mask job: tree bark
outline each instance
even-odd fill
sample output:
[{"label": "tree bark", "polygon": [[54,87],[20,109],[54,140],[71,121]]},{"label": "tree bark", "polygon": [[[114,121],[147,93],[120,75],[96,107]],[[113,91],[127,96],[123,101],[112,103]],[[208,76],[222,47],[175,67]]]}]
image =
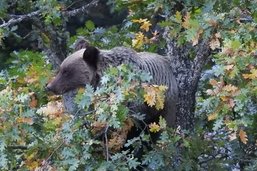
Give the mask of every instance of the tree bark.
[{"label": "tree bark", "polygon": [[167,29],[164,35],[167,41],[167,54],[171,60],[171,65],[173,69],[173,72],[177,82],[179,91],[179,96],[177,104],[176,122],[177,126],[179,126],[183,129],[189,130],[193,130],[195,121],[195,117],[194,110],[195,112],[196,95],[198,84],[201,74],[202,69],[210,55],[210,49],[207,41],[203,41],[198,44],[199,45],[193,46],[189,44],[178,46],[175,40],[171,39],[169,35],[169,31]]}]

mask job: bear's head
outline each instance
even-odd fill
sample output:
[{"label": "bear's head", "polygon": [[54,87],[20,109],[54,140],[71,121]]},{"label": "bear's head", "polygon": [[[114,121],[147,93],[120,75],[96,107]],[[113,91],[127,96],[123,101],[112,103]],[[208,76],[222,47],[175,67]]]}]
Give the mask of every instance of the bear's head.
[{"label": "bear's head", "polygon": [[63,94],[71,90],[72,90],[76,89],[80,87],[84,87],[87,84],[95,84],[98,78],[97,71],[97,64],[99,57],[99,50],[96,48],[91,46],[87,46],[86,49],[82,49],[72,54],[65,59],[60,66],[59,72],[58,73],[54,79],[48,84],[47,83],[46,89],[56,94]]}]

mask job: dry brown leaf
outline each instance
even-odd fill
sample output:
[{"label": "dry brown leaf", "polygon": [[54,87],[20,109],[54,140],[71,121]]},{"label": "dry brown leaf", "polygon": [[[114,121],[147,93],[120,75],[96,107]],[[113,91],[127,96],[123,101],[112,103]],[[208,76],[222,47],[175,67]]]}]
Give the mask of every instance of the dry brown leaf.
[{"label": "dry brown leaf", "polygon": [[236,131],[235,131],[229,134],[229,140],[232,141],[236,139],[237,137]]},{"label": "dry brown leaf", "polygon": [[245,131],[241,129],[240,129],[239,133],[239,137],[242,143],[247,144],[248,140],[248,137]]},{"label": "dry brown leaf", "polygon": [[211,121],[216,119],[218,115],[215,111],[214,113],[213,113],[209,115],[208,116],[208,121]]},{"label": "dry brown leaf", "polygon": [[224,90],[228,92],[235,92],[239,89],[237,87],[231,84],[229,84],[225,86],[224,85],[223,90]]},{"label": "dry brown leaf", "polygon": [[212,79],[211,78],[209,82],[212,86],[216,86],[218,83],[216,80]]},{"label": "dry brown leaf", "polygon": [[207,95],[211,95],[211,96],[215,95],[215,92],[213,90],[209,89],[207,90],[206,91]]},{"label": "dry brown leaf", "polygon": [[30,99],[29,106],[32,108],[36,108],[38,103],[38,101],[35,93],[33,92],[31,93],[29,93]]},{"label": "dry brown leaf", "polygon": [[213,50],[218,49],[216,48],[220,48],[220,44],[221,46],[220,41],[218,38],[215,38],[211,39],[211,40],[209,44],[210,48]]},{"label": "dry brown leaf", "polygon": [[36,113],[42,114],[51,118],[52,119],[57,117],[61,117],[59,116],[63,115],[64,111],[64,107],[62,103],[62,102],[57,101],[53,102],[54,101],[50,102],[44,107],[42,107],[36,111],[38,112]]},{"label": "dry brown leaf", "polygon": [[225,66],[225,70],[232,70],[234,66],[232,63],[231,65],[227,65]]},{"label": "dry brown leaf", "polygon": [[32,125],[34,123],[32,118],[28,118],[20,117],[16,119],[16,122],[19,123],[26,123],[30,125]]},{"label": "dry brown leaf", "polygon": [[187,29],[190,28],[190,23],[189,22],[191,17],[189,12],[187,12],[185,16],[183,18],[184,22],[182,24],[183,27]]}]

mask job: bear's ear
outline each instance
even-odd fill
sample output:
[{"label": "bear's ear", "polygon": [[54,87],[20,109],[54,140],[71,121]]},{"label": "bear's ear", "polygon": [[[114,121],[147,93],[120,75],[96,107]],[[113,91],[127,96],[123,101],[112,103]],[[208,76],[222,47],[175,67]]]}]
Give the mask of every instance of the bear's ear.
[{"label": "bear's ear", "polygon": [[86,49],[83,54],[83,58],[85,62],[86,62],[90,65],[96,68],[97,68],[97,64],[99,56],[99,50],[96,48],[92,46],[87,46]]}]

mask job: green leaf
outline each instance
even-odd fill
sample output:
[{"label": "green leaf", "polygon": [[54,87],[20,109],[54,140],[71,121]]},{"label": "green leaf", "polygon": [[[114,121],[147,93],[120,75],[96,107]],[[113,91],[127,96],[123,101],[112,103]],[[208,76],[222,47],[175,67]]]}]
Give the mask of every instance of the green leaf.
[{"label": "green leaf", "polygon": [[142,163],[138,162],[136,158],[129,158],[128,160],[128,164],[130,169],[136,169],[137,167],[138,166]]},{"label": "green leaf", "polygon": [[182,21],[182,16],[180,12],[178,11],[176,11],[175,17],[177,22],[181,23]]},{"label": "green leaf", "polygon": [[107,84],[110,79],[108,75],[105,75],[101,77],[101,81],[100,81],[102,85],[103,85]]},{"label": "green leaf", "polygon": [[86,27],[89,31],[93,31],[95,28],[95,24],[90,20],[88,20],[85,25]]},{"label": "green leaf", "polygon": [[80,161],[76,159],[70,159],[69,162],[70,166],[68,170],[69,171],[76,171],[78,168]]},{"label": "green leaf", "polygon": [[232,41],[231,42],[231,48],[234,50],[236,50],[240,48],[241,44],[242,43],[238,40],[234,40]]},{"label": "green leaf", "polygon": [[223,120],[221,119],[216,119],[214,125],[213,130],[215,131],[219,129],[219,127],[220,129],[223,124]]},{"label": "green leaf", "polygon": [[2,152],[0,154],[0,168],[5,169],[9,168],[8,167],[8,164],[7,155]]}]

